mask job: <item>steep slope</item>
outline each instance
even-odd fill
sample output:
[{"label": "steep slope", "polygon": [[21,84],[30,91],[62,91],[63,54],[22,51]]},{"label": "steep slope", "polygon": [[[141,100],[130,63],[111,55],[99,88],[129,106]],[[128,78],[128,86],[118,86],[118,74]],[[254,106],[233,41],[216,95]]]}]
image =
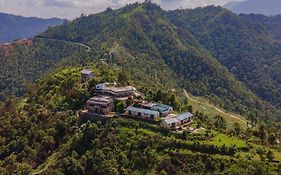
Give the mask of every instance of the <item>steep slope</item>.
[{"label": "steep slope", "polygon": [[261,98],[271,103],[280,107],[281,103],[281,68],[281,42],[272,38],[267,30],[263,26],[240,17],[225,9],[210,6],[205,8],[199,8],[192,10],[186,10],[170,12],[167,16],[173,24],[182,29],[190,31],[199,42],[222,64],[228,68],[234,75]]},{"label": "steep slope", "polygon": [[0,74],[1,72],[0,81],[0,101],[4,101],[11,96],[22,96],[25,92],[25,85],[35,81],[42,76],[47,73],[61,66],[79,62],[80,55],[86,54],[85,52],[85,48],[79,45],[71,43],[52,40],[34,39],[36,40],[28,40],[24,42],[9,44],[11,45],[0,45]]},{"label": "steep slope", "polygon": [[[199,44],[189,32],[184,30],[179,30],[165,19],[165,11],[154,4],[148,3],[143,4],[136,4],[130,5],[116,11],[108,10],[106,12],[96,15],[91,15],[88,17],[83,17],[68,24],[50,29],[41,35],[43,37],[61,39],[69,41],[82,42],[86,44],[91,45],[95,53],[109,52],[112,49],[121,48],[131,55],[133,60],[122,61],[112,60],[115,63],[120,61],[121,65],[126,67],[133,68],[132,74],[142,68],[148,71],[142,76],[146,76],[157,72],[157,76],[163,76],[158,72],[166,69],[170,72],[174,72],[178,78],[176,83],[181,86],[186,88],[191,92],[196,95],[206,96],[227,109],[242,113],[246,113],[246,111],[253,111],[255,107],[255,103],[259,101],[257,97],[236,80],[232,74],[205,50],[200,48]],[[133,62],[141,58],[143,63],[137,64]],[[148,65],[155,65],[158,69],[149,68]],[[180,35],[185,35],[184,40]]]},{"label": "steep slope", "polygon": [[[0,132],[0,172],[7,175],[20,174],[82,174],[107,174],[111,175],[126,174],[219,174],[225,175],[232,174],[266,174],[277,175],[280,169],[277,163],[271,162],[273,159],[280,162],[280,145],[265,146],[256,141],[255,129],[241,130],[239,134],[228,134],[215,126],[216,121],[195,112],[193,120],[209,131],[205,133],[173,133],[156,123],[121,117],[108,118],[106,123],[97,121],[84,123],[76,115],[76,110],[81,109],[83,103],[89,96],[88,88],[83,88],[80,83],[82,66],[77,67],[69,67],[58,70],[39,80],[25,100],[19,102],[12,100],[4,106],[0,106],[0,121],[1,125]],[[90,66],[97,76],[93,81],[95,82],[110,79],[118,82],[118,73],[120,69],[97,62]],[[277,156],[270,161],[265,160],[265,154],[271,150],[275,152],[271,156]],[[170,91],[161,98],[166,98],[171,95],[176,98],[180,98],[178,94]],[[143,85],[147,87],[156,86],[159,91],[164,89],[153,83]],[[134,86],[143,86],[132,80]],[[147,91],[145,95],[149,96],[151,92]],[[257,150],[261,150],[265,153],[261,154]],[[154,96],[158,91],[153,91]]]},{"label": "steep slope", "polygon": [[251,13],[269,15],[274,15],[281,14],[281,1],[277,0],[243,0],[243,1],[235,3],[233,2],[231,2],[225,5],[225,7],[230,9],[237,13],[244,13],[248,14]]},{"label": "steep slope", "polygon": [[271,16],[267,16],[255,14],[240,14],[240,16],[249,20],[253,22],[256,22],[260,24],[261,25],[265,26],[265,27],[275,39],[277,39],[281,40],[281,15]]},{"label": "steep slope", "polygon": [[[279,103],[279,83],[269,78],[265,86],[260,86],[265,79],[259,79],[259,87],[252,84],[255,80],[255,76],[262,74],[266,77],[274,75],[276,80],[280,79],[278,75],[280,71],[278,63],[271,68],[276,72],[269,72],[265,69],[259,69],[258,75],[254,72],[247,73],[248,70],[253,70],[247,65],[257,66],[251,62],[257,63],[265,61],[256,57],[251,61],[250,59],[244,64],[238,61],[235,62],[237,69],[233,68],[232,60],[228,59],[225,63],[221,59],[216,60],[216,52],[223,50],[225,55],[234,53],[231,47],[214,47],[213,41],[218,41],[220,45],[226,41],[217,36],[202,37],[206,29],[207,22],[201,19],[207,14],[206,20],[212,19],[215,13],[226,12],[214,19],[218,20],[218,26],[214,20],[212,26],[208,26],[214,32],[225,24],[226,28],[232,27],[227,20],[240,19],[238,16],[222,9],[210,7],[188,11],[165,12],[161,8],[154,4],[147,2],[142,4],[135,3],[117,10],[108,9],[100,14],[85,16],[57,27],[50,28],[35,39],[31,48],[19,47],[19,50],[14,50],[14,57],[10,63],[5,61],[1,65],[5,74],[11,76],[13,81],[18,83],[12,90],[5,84],[7,80],[3,77],[2,93],[5,98],[6,90],[13,94],[21,95],[25,80],[34,80],[52,69],[54,65],[85,64],[101,59],[110,64],[115,64],[123,69],[137,81],[148,84],[152,82],[172,88],[183,87],[193,94],[207,97],[214,103],[228,110],[248,116],[254,116],[257,109],[260,117],[279,116],[278,112],[269,103],[265,103],[235,78],[237,77],[255,92],[260,92],[259,96],[275,104]],[[52,62],[47,67],[34,72],[36,76],[31,74],[18,76],[8,74],[23,67],[21,60],[30,60],[43,65],[42,58]],[[254,31],[263,36],[269,36],[263,27],[257,26]],[[268,39],[264,46],[269,52],[260,54],[266,57],[272,49]],[[240,43],[245,41],[239,39],[244,37],[235,36],[234,44],[237,50]],[[47,44],[48,50],[43,49],[41,42]],[[61,51],[62,53],[54,58],[52,54]],[[4,54],[2,60],[8,60],[10,58]],[[40,49],[32,53],[32,47]],[[76,48],[68,49],[66,44]],[[21,54],[30,51],[32,55]],[[54,45],[50,42],[56,42],[59,46]],[[276,55],[280,50],[275,48]],[[253,23],[245,23],[251,27]],[[13,66],[12,62],[20,63]],[[260,41],[258,37],[253,41]],[[194,20],[188,21],[187,17]],[[88,44],[87,48],[82,47]],[[88,45],[91,48],[89,53]],[[206,39],[206,43],[201,41]],[[247,49],[243,47],[245,53]],[[30,66],[31,71],[34,66]],[[262,93],[266,93],[265,98]],[[178,21],[183,19],[186,21]]]},{"label": "steep slope", "polygon": [[37,34],[46,30],[48,27],[62,24],[64,20],[55,18],[49,19],[44,19],[32,17],[24,17],[12,15],[8,14],[0,13],[0,43],[9,42],[18,39],[24,38],[28,38],[32,37]]}]

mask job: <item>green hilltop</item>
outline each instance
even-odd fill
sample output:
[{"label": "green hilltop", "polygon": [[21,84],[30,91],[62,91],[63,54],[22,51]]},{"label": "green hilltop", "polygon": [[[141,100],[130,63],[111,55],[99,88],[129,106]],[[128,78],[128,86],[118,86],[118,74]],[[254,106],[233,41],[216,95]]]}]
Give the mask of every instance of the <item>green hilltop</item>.
[{"label": "green hilltop", "polygon": [[[191,174],[254,174],[258,173],[271,174],[278,174],[280,170],[281,155],[274,131],[267,129],[262,123],[252,128],[243,128],[236,123],[233,129],[227,128],[226,121],[219,116],[212,118],[201,113],[194,111],[193,127],[199,128],[192,132],[173,133],[156,123],[121,117],[109,119],[108,123],[96,122],[82,122],[77,115],[77,110],[82,109],[85,101],[91,96],[89,90],[98,83],[106,81],[114,81],[121,84],[126,83],[136,86],[148,99],[167,103],[171,101],[176,110],[183,110],[190,103],[176,91],[172,91],[165,87],[161,87],[156,84],[140,84],[129,77],[125,79],[121,78],[122,70],[116,66],[106,64],[102,62],[98,62],[89,67],[97,76],[83,85],[80,81],[81,77],[80,72],[84,67],[77,66],[60,69],[40,80],[28,90],[28,94],[24,100],[19,101],[15,99],[9,101],[5,106],[1,106],[1,114],[0,121],[2,125],[0,139],[1,143],[0,152],[0,170],[5,174]],[[159,92],[165,95],[159,96]]]},{"label": "green hilltop", "polygon": [[[223,8],[212,6],[187,10],[165,11],[152,2],[131,4],[116,10],[110,9],[98,14],[80,17],[72,21],[66,21],[63,25],[51,28],[25,43],[16,43],[0,46],[0,102],[0,124],[0,172],[7,174],[192,174],[277,174],[281,172],[280,139],[280,78],[280,41],[272,36],[271,31],[260,22],[254,22],[243,16],[235,14]],[[83,123],[77,115],[84,106],[86,100],[91,97],[90,89],[99,83],[114,82],[133,85],[150,100],[171,105],[179,112],[193,109],[194,121],[191,127],[195,128],[194,132],[173,133],[158,124],[124,118],[114,118],[106,124],[99,122]],[[85,66],[89,66],[96,76],[83,87],[80,83],[80,72]],[[184,90],[190,95],[189,100]],[[241,115],[245,118],[235,118]]]},{"label": "green hilltop", "polygon": [[[195,96],[203,96],[224,109],[254,118],[257,112],[259,117],[268,118],[277,118],[281,112],[277,109],[280,104],[278,59],[279,55],[276,49],[278,42],[269,37],[261,26],[252,23],[220,7],[210,7],[187,10],[167,12],[163,10],[157,5],[150,3],[139,4],[135,3],[116,10],[108,9],[102,13],[81,17],[57,27],[51,28],[34,39],[31,47],[17,47],[13,51],[19,55],[10,54],[2,56],[7,60],[13,60],[11,64],[7,62],[2,65],[3,71],[8,78],[2,81],[2,99],[12,94],[21,95],[24,91],[24,84],[30,80],[34,80],[48,72],[58,65],[67,65],[94,62],[98,59],[104,59],[111,63],[116,64],[127,70],[135,79],[146,82],[151,81],[156,81],[160,84],[166,84],[172,87],[183,87]],[[18,62],[20,55],[31,62],[29,68],[22,69],[23,64]],[[20,77],[10,73],[10,69],[19,72]],[[275,60],[276,65],[267,70],[268,65]],[[39,64],[43,64],[48,63],[44,68],[37,69]],[[274,54],[271,61],[267,54]],[[245,42],[242,46],[239,50],[239,42]],[[258,52],[262,46],[266,52]],[[12,84],[16,84],[15,88],[9,89]],[[42,43],[48,47],[42,50]],[[259,41],[266,43],[260,47]],[[21,74],[28,70],[29,74]],[[68,45],[73,47],[78,49],[68,48]],[[87,46],[92,49],[88,52]],[[248,44],[250,48],[243,47]],[[244,29],[239,32],[238,28]]]}]

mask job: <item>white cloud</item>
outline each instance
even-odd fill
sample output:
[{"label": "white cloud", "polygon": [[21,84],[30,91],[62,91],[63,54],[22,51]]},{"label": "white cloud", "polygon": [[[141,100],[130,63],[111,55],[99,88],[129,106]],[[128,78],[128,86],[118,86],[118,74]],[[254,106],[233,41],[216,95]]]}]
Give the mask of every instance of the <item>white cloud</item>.
[{"label": "white cloud", "polygon": [[[88,14],[100,12],[107,8],[107,7],[118,8],[130,3],[133,3],[137,1],[141,2],[144,0],[0,0],[0,12],[10,13],[15,14],[26,16],[34,16],[46,18],[51,17],[69,18],[73,18],[78,16],[82,13]],[[204,6],[212,4],[219,5],[223,5],[228,2],[234,0],[151,0],[161,6],[165,9],[188,8],[192,8],[200,6]]]}]

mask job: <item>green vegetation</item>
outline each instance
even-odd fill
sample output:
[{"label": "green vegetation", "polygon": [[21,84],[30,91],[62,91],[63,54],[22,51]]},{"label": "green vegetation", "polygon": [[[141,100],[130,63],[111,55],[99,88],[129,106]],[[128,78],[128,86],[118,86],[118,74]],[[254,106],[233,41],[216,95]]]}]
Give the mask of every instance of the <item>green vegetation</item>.
[{"label": "green vegetation", "polygon": [[218,134],[213,138],[212,138],[210,142],[207,143],[212,144],[219,146],[221,146],[225,145],[227,147],[234,146],[239,149],[240,148],[246,148],[247,146],[246,142],[244,140],[233,137],[230,137],[224,134]]},{"label": "green vegetation", "polygon": [[[90,66],[97,77],[83,85],[80,84],[80,71],[83,67],[66,68],[58,70],[37,82],[23,101],[14,99],[5,104],[1,105],[1,114],[0,121],[3,125],[0,134],[1,145],[0,150],[0,163],[1,171],[5,174],[125,174],[203,174],[233,174],[238,173],[253,174],[257,173],[270,174],[278,174],[280,164],[271,161],[281,161],[279,152],[280,144],[275,141],[280,138],[261,124],[256,127],[238,130],[222,127],[216,122],[224,120],[218,116],[214,120],[204,114],[195,112],[194,121],[199,127],[206,128],[204,132],[191,132],[173,133],[157,124],[153,124],[143,121],[124,118],[114,118],[103,124],[101,122],[81,124],[75,112],[82,108],[84,103],[90,96],[88,92],[95,84],[108,80],[116,81],[119,85],[118,80],[123,73],[118,67],[105,64],[101,62]],[[160,101],[167,101],[181,109],[191,109],[185,98],[161,87],[157,87],[153,84],[143,86],[132,79],[127,82],[141,89],[147,89],[144,93],[149,98]],[[119,103],[120,111],[123,104]],[[153,90],[149,87],[156,88]]]},{"label": "green vegetation", "polygon": [[[61,26],[48,29],[33,40],[31,45],[16,44],[11,47],[0,47],[0,100],[5,102],[0,103],[0,172],[4,174],[212,174],[281,174],[280,156],[280,124],[274,121],[280,120],[280,93],[279,48],[280,44],[265,32],[263,27],[221,8],[212,7],[166,12],[154,4],[146,2],[142,4],[135,3],[117,10],[108,9],[96,15],[82,16]],[[159,125],[137,120],[122,118],[114,118],[106,123],[98,122],[92,123],[80,121],[77,115],[84,106],[85,101],[91,96],[90,89],[101,82],[115,82],[119,85],[133,85],[150,100],[164,103],[173,106],[176,112],[189,111],[193,112],[194,116],[190,131],[171,132]],[[80,84],[80,72],[88,64],[97,77],[84,84]],[[116,104],[118,112],[122,113],[126,104],[120,102]],[[198,101],[188,99],[183,89],[193,94]],[[246,117],[236,118],[236,113]],[[23,98],[9,97],[11,94]],[[258,79],[257,86],[253,83]]]},{"label": "green vegetation", "polygon": [[[225,9],[218,7],[209,6],[205,8],[199,8],[192,10],[179,10],[170,12],[167,16],[174,25],[183,30],[188,30],[205,49],[211,52],[214,57],[231,72],[233,73],[238,80],[242,82],[251,90],[262,99],[280,107],[281,101],[281,96],[280,92],[281,88],[280,81],[281,74],[280,69],[281,65],[279,60],[281,54],[280,50],[281,44],[280,40],[274,40],[265,27],[262,23],[251,22],[254,20],[247,20],[247,18],[241,17]],[[258,101],[255,108],[262,108]],[[274,23],[278,26],[278,21]]]}]

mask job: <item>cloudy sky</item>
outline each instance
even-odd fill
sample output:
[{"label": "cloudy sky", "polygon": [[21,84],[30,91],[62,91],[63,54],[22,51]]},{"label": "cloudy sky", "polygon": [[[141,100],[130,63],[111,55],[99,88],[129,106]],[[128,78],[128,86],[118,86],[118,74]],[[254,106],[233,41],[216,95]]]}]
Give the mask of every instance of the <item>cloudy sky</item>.
[{"label": "cloudy sky", "polygon": [[[25,16],[33,16],[45,18],[54,17],[66,18],[71,19],[78,16],[82,13],[86,14],[97,13],[102,11],[106,9],[107,7],[118,8],[130,3],[133,3],[137,1],[141,2],[144,0],[0,0],[0,12],[9,13]],[[219,5],[223,5],[231,1],[240,1],[238,0],[151,0],[161,6],[165,9],[174,9],[182,7],[185,8],[192,8],[200,6],[204,6],[212,4]]]}]

